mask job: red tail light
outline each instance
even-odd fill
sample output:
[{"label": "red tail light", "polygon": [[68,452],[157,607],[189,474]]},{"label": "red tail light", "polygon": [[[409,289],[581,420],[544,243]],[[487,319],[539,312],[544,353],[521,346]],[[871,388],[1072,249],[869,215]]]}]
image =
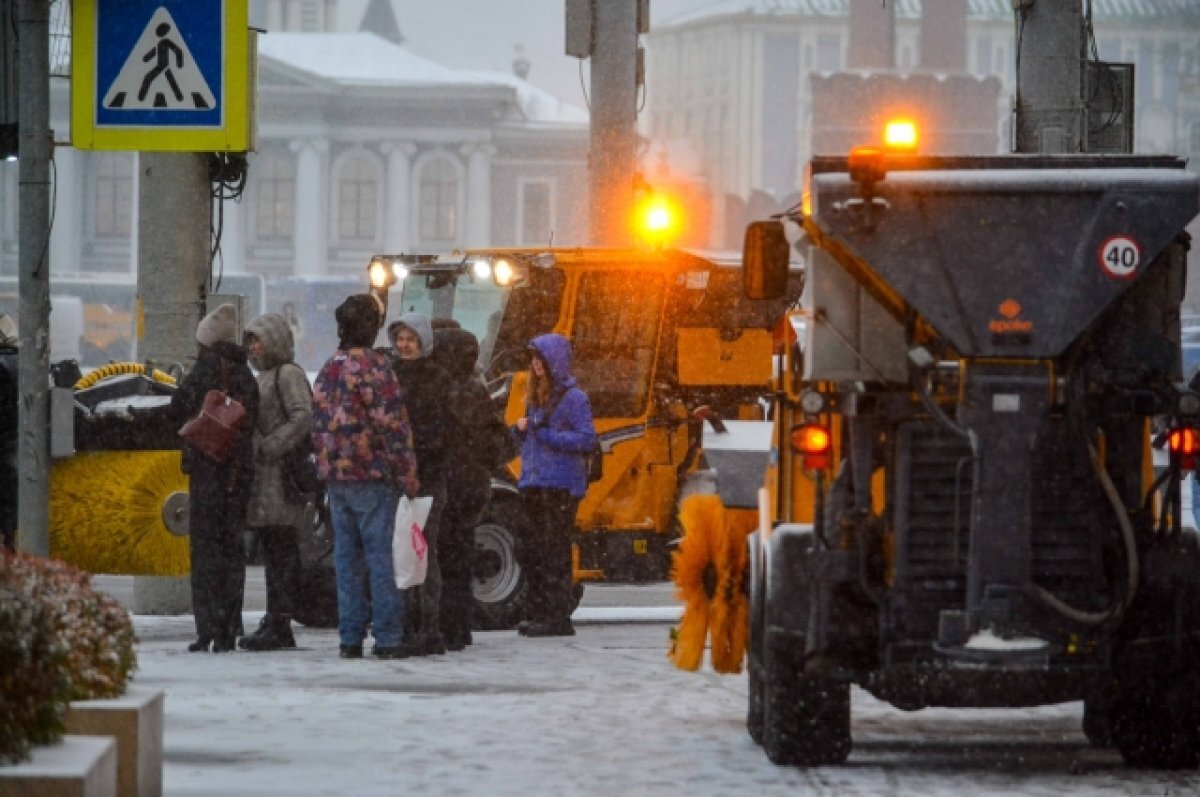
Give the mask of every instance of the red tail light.
[{"label": "red tail light", "polygon": [[1172,456],[1178,459],[1181,469],[1186,470],[1195,470],[1197,452],[1200,452],[1200,435],[1197,430],[1189,427],[1173,429],[1169,436],[1169,445]]},{"label": "red tail light", "polygon": [[791,434],[791,441],[793,449],[796,453],[802,455],[804,467],[810,469],[824,469],[829,467],[831,459],[831,434],[825,426],[817,423],[807,423],[793,427]]}]

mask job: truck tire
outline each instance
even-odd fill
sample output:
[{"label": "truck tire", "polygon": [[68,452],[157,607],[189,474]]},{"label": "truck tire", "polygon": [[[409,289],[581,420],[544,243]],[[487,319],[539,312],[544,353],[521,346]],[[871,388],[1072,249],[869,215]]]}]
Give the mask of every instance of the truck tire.
[{"label": "truck tire", "polygon": [[520,503],[515,497],[499,496],[490,501],[480,522],[475,529],[475,546],[473,588],[475,603],[474,629],[479,630],[505,630],[513,628],[524,617],[527,588],[527,583],[517,559],[517,544],[527,521]]},{"label": "truck tire", "polygon": [[1166,668],[1144,668],[1137,674],[1125,668],[1127,676],[1118,683],[1111,711],[1111,732],[1113,743],[1127,765],[1140,768],[1173,769],[1196,768],[1200,763],[1200,668],[1192,659],[1172,673]]},{"label": "truck tire", "polygon": [[765,586],[763,579],[760,538],[757,532],[747,538],[748,552],[749,628],[747,648],[747,670],[748,684],[747,707],[747,731],[756,744],[762,745],[764,721],[763,692],[763,650],[764,632],[763,597]]},{"label": "truck tire", "polygon": [[851,749],[849,684],[828,679],[807,677],[802,674],[799,663],[768,649],[763,688],[763,749],[774,764],[813,766],[844,763]]}]

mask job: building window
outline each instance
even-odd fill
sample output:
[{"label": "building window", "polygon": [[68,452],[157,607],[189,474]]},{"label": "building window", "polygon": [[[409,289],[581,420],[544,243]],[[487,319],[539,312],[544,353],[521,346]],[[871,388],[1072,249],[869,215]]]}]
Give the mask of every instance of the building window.
[{"label": "building window", "polygon": [[448,159],[439,157],[431,160],[425,164],[420,173],[419,190],[419,234],[422,242],[455,242],[458,234],[458,200],[459,182],[457,169]]},{"label": "building window", "polygon": [[263,152],[256,157],[251,174],[257,174],[255,212],[255,232],[258,239],[268,241],[286,241],[292,238],[295,212],[294,205],[295,182],[293,158],[281,152]]},{"label": "building window", "polygon": [[132,175],[128,156],[114,153],[104,153],[97,156],[96,167],[96,183],[94,211],[94,228],[97,238],[125,238],[131,236],[132,202]]},{"label": "building window", "polygon": [[519,223],[519,243],[523,246],[548,246],[554,226],[553,219],[553,192],[551,182],[542,180],[520,182]]},{"label": "building window", "polygon": [[377,237],[380,184],[378,169],[369,158],[361,154],[355,154],[346,159],[340,171],[338,186],[339,207],[338,212],[338,237],[345,241],[373,242]]}]

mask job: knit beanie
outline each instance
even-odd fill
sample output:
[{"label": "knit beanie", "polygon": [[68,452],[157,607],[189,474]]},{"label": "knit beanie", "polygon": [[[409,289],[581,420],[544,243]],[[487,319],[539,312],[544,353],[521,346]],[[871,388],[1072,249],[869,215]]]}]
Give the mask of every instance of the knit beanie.
[{"label": "knit beanie", "polygon": [[219,306],[202,319],[198,326],[196,333],[196,340],[202,345],[210,347],[220,342],[234,343],[237,341],[238,323],[236,308],[232,304],[226,303]]}]

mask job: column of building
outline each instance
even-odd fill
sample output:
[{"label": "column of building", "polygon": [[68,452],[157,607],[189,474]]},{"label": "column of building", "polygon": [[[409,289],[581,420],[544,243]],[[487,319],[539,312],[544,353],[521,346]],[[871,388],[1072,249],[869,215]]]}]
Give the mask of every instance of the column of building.
[{"label": "column of building", "polygon": [[418,148],[410,141],[394,141],[384,143],[380,148],[386,159],[386,173],[385,177],[386,193],[384,236],[385,249],[390,254],[409,253],[412,241],[410,228],[411,212],[409,199],[411,188],[411,160]]},{"label": "column of building", "polygon": [[317,275],[326,273],[328,228],[327,217],[328,178],[325,163],[329,147],[328,142],[322,139],[308,138],[292,140],[289,148],[297,156],[295,189],[294,256],[294,273],[302,275]]},{"label": "column of building", "polygon": [[467,144],[460,149],[462,155],[467,158],[466,233],[464,241],[466,246],[478,248],[491,245],[491,158],[496,154],[496,148],[489,144]]}]

